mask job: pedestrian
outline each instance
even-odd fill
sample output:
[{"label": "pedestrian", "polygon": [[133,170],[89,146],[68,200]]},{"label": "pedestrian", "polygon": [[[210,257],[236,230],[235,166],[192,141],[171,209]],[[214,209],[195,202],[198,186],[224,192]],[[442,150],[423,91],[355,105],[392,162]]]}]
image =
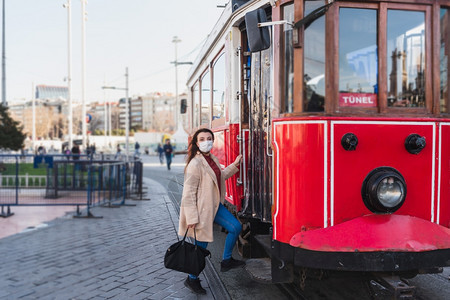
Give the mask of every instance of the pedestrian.
[{"label": "pedestrian", "polygon": [[147,145],[144,149],[146,155],[149,155],[149,148]]},{"label": "pedestrian", "polygon": [[64,149],[64,153],[66,156],[67,160],[71,160],[70,159],[71,152],[68,146],[65,146]]},{"label": "pedestrian", "polygon": [[[245,264],[245,261],[235,260],[232,256],[232,251],[242,229],[240,222],[227,210],[223,204],[225,193],[225,180],[238,172],[238,168],[243,155],[238,155],[234,162],[223,170],[221,170],[218,159],[210,153],[213,146],[214,136],[211,130],[204,128],[197,130],[189,144],[185,170],[184,184],[181,202],[178,234],[183,236],[188,228],[188,236],[194,237],[194,228],[197,239],[197,245],[205,249],[209,242],[213,242],[213,222],[226,229],[228,233],[225,241],[225,245],[221,265],[221,271],[225,272],[233,268],[239,267]],[[196,294],[204,294],[207,292],[202,287],[197,276],[190,274],[183,284]]]},{"label": "pedestrian", "polygon": [[74,144],[71,150],[72,155],[72,159],[75,160],[79,160],[81,151],[80,152],[80,147],[78,145]]},{"label": "pedestrian", "polygon": [[115,157],[115,159],[119,158],[121,154],[121,149],[120,144],[117,144],[117,151]]},{"label": "pedestrian", "polygon": [[135,156],[139,156],[140,152],[139,153],[140,145],[136,140],[135,147]]},{"label": "pedestrian", "polygon": [[91,147],[88,143],[85,151],[87,156],[90,156],[92,152],[92,151]]},{"label": "pedestrian", "polygon": [[156,150],[158,152],[159,158],[161,165],[163,164],[164,149],[163,148],[160,143],[159,143]]},{"label": "pedestrian", "polygon": [[173,148],[171,144],[169,139],[166,139],[166,143],[163,148],[163,149],[166,159],[167,166],[168,170],[170,170],[170,166],[172,162],[172,158]]},{"label": "pedestrian", "polygon": [[38,147],[37,154],[40,155],[41,155],[41,156],[46,154],[46,150],[44,146],[42,144]]}]

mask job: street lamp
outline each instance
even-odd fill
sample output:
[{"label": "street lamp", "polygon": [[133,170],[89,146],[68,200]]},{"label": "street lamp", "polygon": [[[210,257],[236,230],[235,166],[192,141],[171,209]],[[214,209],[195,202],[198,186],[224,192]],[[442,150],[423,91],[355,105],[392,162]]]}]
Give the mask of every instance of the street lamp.
[{"label": "street lamp", "polygon": [[104,89],[125,90],[126,94],[125,105],[126,106],[125,111],[126,116],[125,121],[125,125],[126,145],[126,156],[127,162],[129,161],[128,157],[129,147],[129,79],[128,68],[127,66],[125,75],[126,79],[126,84],[125,88],[123,88],[112,86],[103,86],[102,89]]},{"label": "street lamp", "polygon": [[172,42],[174,43],[175,49],[175,60],[176,61],[172,62],[175,66],[175,94],[176,99],[175,106],[175,120],[176,130],[177,132],[179,128],[178,115],[179,110],[178,107],[178,73],[177,69],[178,65],[188,65],[188,64],[192,65],[192,62],[178,62],[177,57],[177,43],[181,42],[181,40],[176,36],[174,36]]},{"label": "street lamp", "polygon": [[69,141],[69,149],[72,149],[73,139],[72,134],[73,136],[73,112],[71,92],[71,79],[72,81],[71,64],[72,57],[71,54],[71,39],[72,41],[71,32],[71,0],[67,0],[67,3],[62,5],[64,6],[62,7],[67,8],[68,16],[68,73],[67,80],[68,96],[67,96],[69,112],[69,125],[68,132],[69,138],[68,143]]},{"label": "street lamp", "polygon": [[2,19],[2,105],[5,106],[7,105],[6,96],[6,66],[5,59],[6,61],[5,38],[5,0],[3,0]]},{"label": "street lamp", "polygon": [[86,93],[85,89],[86,83],[86,62],[85,58],[86,54],[86,43],[85,30],[87,14],[86,13],[86,6],[87,0],[81,0],[82,10],[81,9],[82,16],[82,20],[81,24],[82,28],[81,32],[82,36],[81,51],[82,49],[81,58],[82,69],[81,76],[82,77],[81,84],[81,88],[82,110],[81,118],[82,122],[82,144],[85,149],[86,147],[87,134],[86,111]]}]

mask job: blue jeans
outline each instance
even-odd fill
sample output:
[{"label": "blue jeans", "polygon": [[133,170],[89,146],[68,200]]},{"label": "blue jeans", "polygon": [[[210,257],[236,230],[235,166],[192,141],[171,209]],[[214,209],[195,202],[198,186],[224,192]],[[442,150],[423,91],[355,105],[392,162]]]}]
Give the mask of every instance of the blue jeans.
[{"label": "blue jeans", "polygon": [[166,158],[166,161],[168,170],[170,170],[170,166],[172,162],[172,154],[165,154]]},{"label": "blue jeans", "polygon": [[[220,203],[218,210],[215,217],[214,222],[219,225],[226,229],[228,232],[225,242],[224,250],[223,255],[223,260],[231,259],[233,249],[241,231],[242,227],[239,221]],[[207,248],[208,242],[197,241],[197,245],[205,249]],[[189,277],[192,279],[196,279],[198,277],[189,273]]]}]

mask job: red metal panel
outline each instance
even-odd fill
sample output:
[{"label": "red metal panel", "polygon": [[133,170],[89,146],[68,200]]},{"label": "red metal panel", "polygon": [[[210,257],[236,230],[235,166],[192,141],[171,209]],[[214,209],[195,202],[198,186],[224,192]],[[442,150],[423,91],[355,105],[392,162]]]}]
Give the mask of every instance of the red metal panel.
[{"label": "red metal panel", "polygon": [[440,165],[441,173],[440,171],[441,181],[439,199],[439,208],[438,212],[439,220],[439,224],[450,228],[450,123],[446,123],[441,125],[441,145],[440,149],[441,153]]},{"label": "red metal panel", "polygon": [[[227,166],[229,162],[230,144],[230,132],[229,127],[227,131],[226,129],[225,139],[226,141],[225,145],[226,149],[226,158],[223,164],[221,164],[225,167]],[[230,180],[225,181],[226,187],[225,199],[229,201],[232,204],[234,204],[232,194],[232,186]]]},{"label": "red metal panel", "polygon": [[[365,178],[373,169],[384,166],[392,167],[399,171],[405,179],[407,186],[407,194],[405,204],[395,213],[415,216],[431,221],[432,193],[433,185],[432,180],[434,159],[433,146],[433,123],[402,123],[376,122],[370,123],[358,122],[334,123],[334,133],[332,137],[334,144],[332,161],[334,169],[334,224],[338,224],[369,213],[362,200],[361,193],[362,184]],[[425,137],[427,145],[419,154],[409,154],[404,145],[406,137],[414,133]],[[354,133],[358,139],[358,145],[355,151],[345,151],[341,144],[341,137],[347,133]]]},{"label": "red metal panel", "polygon": [[413,252],[428,251],[450,248],[450,231],[449,229],[416,217],[397,215],[366,215],[368,216],[359,217],[352,220],[329,228],[300,232],[293,236],[290,242],[292,246],[315,251],[352,252],[357,251],[361,252],[380,251],[409,251]]},{"label": "red metal panel", "polygon": [[215,131],[214,134],[214,146],[211,152],[218,158],[221,165],[226,165],[226,154],[225,156],[226,150],[225,135],[224,131]]},{"label": "red metal panel", "polygon": [[[219,158],[219,162],[223,167],[227,167],[229,164],[233,163],[236,158],[239,154],[239,145],[237,141],[237,136],[239,133],[239,124],[232,124],[226,127],[221,127],[220,130],[214,130],[215,138],[214,149],[213,147],[212,153]],[[225,199],[232,204],[236,206],[237,210],[240,210],[241,206],[241,202],[243,193],[241,186],[237,186],[236,182],[239,175],[239,173],[230,178],[225,182],[225,186],[226,190]]]},{"label": "red metal panel", "polygon": [[324,131],[326,127],[326,122],[297,121],[283,123],[274,122],[273,127],[274,135],[274,141],[273,145],[274,153],[274,211],[273,219],[274,223],[274,238],[279,241],[287,243],[295,233],[302,229],[321,228],[324,224],[324,200],[326,193],[324,193],[324,181],[325,161],[324,157],[325,137]]}]

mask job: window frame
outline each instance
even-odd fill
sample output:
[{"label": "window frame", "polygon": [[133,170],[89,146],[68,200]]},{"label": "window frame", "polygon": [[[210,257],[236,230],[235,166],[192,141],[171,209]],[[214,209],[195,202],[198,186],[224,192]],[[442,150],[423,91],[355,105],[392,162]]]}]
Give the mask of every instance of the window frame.
[{"label": "window frame", "polygon": [[[212,115],[211,111],[212,107],[212,95],[211,91],[212,85],[213,84],[212,79],[211,64],[209,64],[207,68],[203,71],[199,77],[199,85],[200,105],[199,124],[199,128],[205,127],[206,126],[207,128],[211,128],[211,123]],[[206,123],[202,123],[202,115],[204,99],[203,98],[203,81],[207,76],[209,79],[209,86],[210,84],[209,98],[207,102],[209,102],[208,111],[208,122]]]},{"label": "window frame", "polygon": [[[446,116],[450,113],[440,113],[439,56],[439,48],[435,45],[439,40],[440,35],[439,26],[439,12],[441,8],[448,8],[439,0],[430,2],[419,0],[413,3],[400,1],[395,3],[383,1],[376,1],[368,3],[361,2],[357,3],[349,1],[339,1],[330,6],[325,15],[325,30],[326,34],[325,47],[326,54],[325,61],[325,76],[326,80],[324,112],[306,112],[303,108],[303,82],[298,74],[303,74],[304,65],[303,64],[304,54],[302,45],[303,41],[303,29],[298,29],[299,44],[294,45],[294,108],[292,113],[287,113],[284,108],[286,99],[284,93],[285,80],[284,75],[284,41],[282,30],[278,30],[280,44],[276,58],[280,63],[281,68],[278,72],[280,87],[276,94],[280,96],[278,101],[280,108],[278,112],[280,117],[308,115],[363,115],[384,117],[389,116],[416,116],[423,115]],[[339,107],[339,62],[338,58],[339,34],[339,12],[341,8],[364,8],[377,10],[377,29],[378,67],[378,107]],[[425,31],[425,107],[387,107],[387,85],[388,81],[387,74],[387,29],[387,15],[389,9],[409,11],[420,11],[424,13]],[[295,21],[302,19],[304,10],[304,0],[296,0],[294,7],[294,17]],[[282,1],[277,8],[277,14],[282,18],[284,5],[293,3],[291,1]],[[450,108],[450,102],[446,105]]]},{"label": "window frame", "polygon": [[[228,100],[226,96],[226,79],[227,75],[226,68],[226,57],[225,52],[223,47],[214,58],[210,65],[211,85],[211,94],[210,117],[210,124],[211,124],[210,128],[213,128],[225,125],[226,115],[224,115],[228,112],[226,111],[227,103],[226,103]],[[212,120],[214,109],[213,104],[214,106],[214,92],[213,92],[215,88],[214,85],[215,81],[214,74],[215,67],[217,63],[220,59],[223,59],[224,73],[224,80],[225,78],[224,87],[224,102],[223,115],[220,119]]]},{"label": "window frame", "polygon": [[[399,114],[404,115],[415,114],[432,114],[435,106],[432,85],[433,78],[437,78],[432,73],[433,68],[425,67],[425,107],[418,108],[402,107],[388,107],[387,102],[387,43],[387,14],[389,9],[409,11],[417,11],[424,12],[425,16],[425,66],[433,66],[432,61],[432,49],[431,6],[419,3],[412,4],[404,3],[388,3],[384,2],[376,3],[363,3],[339,2],[331,7],[333,7],[334,18],[329,18],[329,26],[334,26],[334,35],[333,46],[327,47],[327,51],[332,51],[333,55],[328,55],[328,57],[334,57],[333,67],[327,69],[332,79],[332,83],[327,90],[330,93],[332,101],[328,101],[332,110],[325,110],[329,113],[336,114],[373,114],[380,115],[387,114],[392,115]],[[378,36],[377,40],[378,54],[378,106],[374,108],[352,107],[339,107],[339,69],[338,54],[339,38],[339,12],[340,8],[356,8],[377,9],[377,28]],[[331,69],[335,70],[333,73]]]},{"label": "window frame", "polygon": [[[281,101],[279,101],[280,105],[280,113],[286,115],[290,115],[296,113],[296,103],[298,84],[302,84],[296,80],[298,76],[296,78],[295,74],[297,74],[296,65],[296,55],[298,55],[298,49],[293,46],[293,72],[294,76],[293,81],[293,89],[292,108],[292,112],[287,112],[287,103],[286,86],[287,82],[286,73],[286,69],[287,67],[285,63],[286,61],[286,44],[284,28],[284,25],[279,26],[280,48],[280,57],[279,61],[282,68],[279,74],[281,81],[280,91]],[[298,9],[298,5],[292,1],[286,1],[280,5],[280,9],[279,10],[281,19],[284,20],[285,18],[285,8],[291,5],[293,6],[294,14],[294,21],[297,20]],[[301,54],[303,57],[303,48],[301,48]],[[303,3],[301,7],[303,11]]]},{"label": "window frame", "polygon": [[200,121],[200,112],[196,117],[195,112],[195,97],[196,87],[198,88],[196,97],[197,95],[199,102],[199,106],[201,105],[200,98],[200,82],[198,78],[194,83],[191,88],[191,109],[190,113],[191,119],[191,124],[190,129],[195,129],[199,127]]},{"label": "window frame", "polygon": [[441,9],[445,9],[449,11],[448,26],[448,32],[450,32],[450,6],[442,5],[433,5],[433,18],[435,21],[433,24],[433,31],[439,44],[438,46],[434,47],[434,51],[433,56],[434,58],[433,63],[434,77],[432,77],[437,79],[433,81],[433,87],[434,93],[433,95],[435,100],[434,113],[435,114],[443,116],[448,117],[450,116],[450,94],[449,90],[450,86],[450,76],[448,76],[448,72],[450,69],[450,52],[448,56],[447,67],[447,95],[446,104],[447,112],[441,112],[440,109],[440,71],[440,49],[441,45],[440,40],[441,35],[440,18],[440,13]]}]

